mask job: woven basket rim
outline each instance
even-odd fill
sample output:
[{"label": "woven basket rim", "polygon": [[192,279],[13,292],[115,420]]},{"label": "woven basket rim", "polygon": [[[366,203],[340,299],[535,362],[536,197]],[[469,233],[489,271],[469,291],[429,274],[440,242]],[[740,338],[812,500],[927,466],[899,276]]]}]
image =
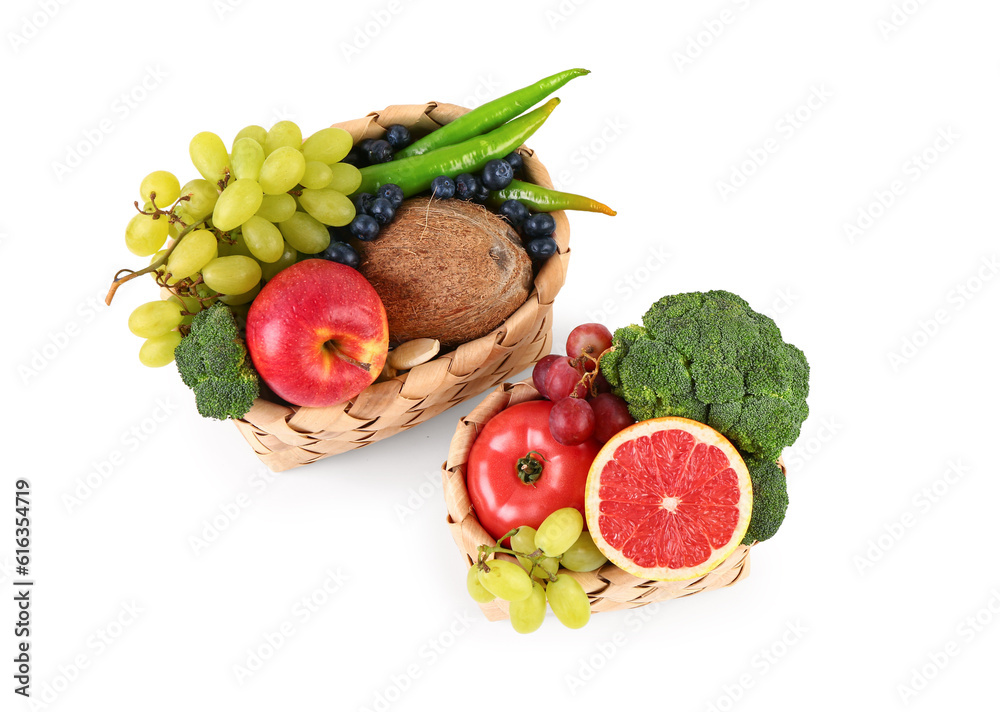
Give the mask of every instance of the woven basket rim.
[{"label": "woven basket rim", "polygon": [[[487,396],[470,414],[460,419],[453,437],[447,461],[442,465],[443,488],[447,512],[446,520],[467,567],[473,565],[479,544],[496,545],[495,539],[482,527],[473,511],[466,484],[464,468],[471,448],[482,429],[499,412],[518,403],[541,399],[540,395],[528,379],[517,383],[503,383]],[[579,581],[590,597],[593,612],[631,608],[735,584],[749,574],[749,547],[740,543],[729,557],[701,577],[682,581],[654,581],[637,577],[608,562],[593,572],[564,572]],[[497,600],[479,606],[490,620],[507,619],[507,603]]]},{"label": "woven basket rim", "polygon": [[[394,399],[409,399],[405,394],[407,379],[418,369],[424,371],[446,365],[450,371],[460,348],[467,347],[472,350],[503,345],[510,324],[518,322],[527,307],[550,307],[565,281],[566,265],[570,253],[569,242],[570,232],[568,218],[564,210],[550,213],[557,222],[556,236],[560,251],[542,266],[533,280],[532,288],[526,300],[495,329],[481,337],[444,351],[428,362],[385,381],[374,383],[353,399],[336,407],[355,417],[355,428],[365,428],[378,418],[378,413],[362,412],[356,415],[357,406],[374,389],[395,389]],[[349,130],[356,144],[360,139],[383,136],[388,125],[400,122],[412,129],[415,125],[399,118],[416,115],[418,123],[425,121],[424,129],[440,127],[470,110],[459,105],[432,101],[424,104],[391,105],[380,111],[374,111],[359,119],[332,124]],[[237,424],[252,429],[255,422],[273,422],[279,419],[287,421],[301,413],[320,412],[326,409],[300,406],[261,397],[256,400],[252,409],[243,418],[237,419]],[[546,188],[553,188],[551,177],[533,149],[523,144],[518,150],[524,158],[526,178]],[[415,403],[420,402],[425,395],[410,399]]]}]

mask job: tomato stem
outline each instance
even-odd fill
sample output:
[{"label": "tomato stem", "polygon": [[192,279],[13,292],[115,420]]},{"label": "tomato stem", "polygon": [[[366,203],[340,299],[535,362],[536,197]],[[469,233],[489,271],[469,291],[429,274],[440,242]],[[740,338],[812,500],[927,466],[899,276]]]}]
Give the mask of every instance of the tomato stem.
[{"label": "tomato stem", "polygon": [[[543,466],[542,461],[548,462],[549,460],[543,455],[536,451],[531,451],[523,457],[517,460],[516,469],[516,473],[521,482],[533,486],[541,477],[543,473]],[[533,458],[532,455],[535,455],[542,460]]]}]

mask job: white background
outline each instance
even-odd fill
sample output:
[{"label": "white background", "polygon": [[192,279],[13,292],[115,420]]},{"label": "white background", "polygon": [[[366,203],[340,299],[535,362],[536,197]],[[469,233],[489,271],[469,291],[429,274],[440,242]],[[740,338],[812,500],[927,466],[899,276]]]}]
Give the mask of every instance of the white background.
[{"label": "white background", "polygon": [[[1000,654],[1000,578],[995,551],[998,478],[996,461],[997,179],[1000,6],[990,2],[728,0],[666,4],[586,1],[333,3],[250,0],[156,3],[8,0],[2,12],[0,258],[4,267],[3,429],[5,461],[0,513],[2,709],[28,709],[13,690],[13,482],[23,476],[32,482],[33,686],[38,708],[76,710],[273,709],[543,709],[570,701],[589,710],[631,706],[678,710],[894,709],[941,710],[989,700]],[[594,70],[558,93],[564,103],[531,142],[562,188],[592,195],[618,209],[618,218],[573,214],[571,273],[556,306],[556,343],[577,323],[600,318],[613,328],[632,322],[663,294],[717,288],[733,290],[773,317],[812,362],[811,415],[788,460],[791,506],[781,534],[753,551],[752,575],[737,586],[636,613],[601,613],[583,631],[567,631],[552,618],[530,638],[484,620],[465,593],[461,561],[446,527],[438,474],[456,421],[474,401],[384,443],[271,478],[231,424],[202,420],[172,367],[152,372],[137,363],[138,340],[125,329],[130,310],[155,296],[153,283],[129,284],[108,309],[100,302],[116,269],[136,264],[121,240],[142,175],[159,168],[194,178],[186,143],[201,129],[230,138],[244,125],[293,118],[307,132],[393,104],[437,100],[474,105],[574,65]],[[236,675],[253,650],[270,658],[248,678]]]}]

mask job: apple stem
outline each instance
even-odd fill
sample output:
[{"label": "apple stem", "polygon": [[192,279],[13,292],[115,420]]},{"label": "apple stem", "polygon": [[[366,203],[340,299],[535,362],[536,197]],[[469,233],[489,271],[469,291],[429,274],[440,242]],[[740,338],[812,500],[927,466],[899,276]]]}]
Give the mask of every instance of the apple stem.
[{"label": "apple stem", "polygon": [[370,373],[372,368],[372,363],[361,362],[339,351],[334,341],[327,341],[325,344],[326,348],[337,352],[337,357]]}]

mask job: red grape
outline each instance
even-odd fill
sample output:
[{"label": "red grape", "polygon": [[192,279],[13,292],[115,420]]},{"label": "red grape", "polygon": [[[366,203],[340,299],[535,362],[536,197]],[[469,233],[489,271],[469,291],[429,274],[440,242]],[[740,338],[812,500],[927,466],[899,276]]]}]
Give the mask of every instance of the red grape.
[{"label": "red grape", "polygon": [[580,398],[564,398],[554,403],[549,416],[549,426],[552,437],[561,444],[571,446],[581,444],[593,436],[595,431],[595,412],[587,401]]},{"label": "red grape", "polygon": [[[594,435],[596,439],[603,443],[608,441],[617,433],[635,422],[628,409],[625,401],[620,397],[610,393],[601,393],[590,401],[590,405],[595,416],[596,420]],[[551,415],[550,417],[550,430],[551,428]]]},{"label": "red grape", "polygon": [[557,401],[575,394],[579,399],[587,396],[587,386],[580,381],[584,370],[573,365],[571,359],[563,356],[553,362],[548,371],[545,382],[545,393],[550,400]]},{"label": "red grape", "polygon": [[[567,354],[569,358],[578,358],[585,354],[594,359],[598,358],[603,352],[611,347],[613,339],[612,334],[608,328],[598,323],[588,323],[578,326],[572,330],[567,340]],[[586,363],[586,369],[592,372],[595,362],[584,359]]]},{"label": "red grape", "polygon": [[594,387],[597,394],[608,393],[612,393],[613,388],[602,373],[598,373],[594,381]]},{"label": "red grape", "polygon": [[532,379],[535,387],[543,397],[547,398],[545,384],[545,380],[552,364],[561,358],[565,358],[564,356],[551,354],[536,362],[532,372]]}]

